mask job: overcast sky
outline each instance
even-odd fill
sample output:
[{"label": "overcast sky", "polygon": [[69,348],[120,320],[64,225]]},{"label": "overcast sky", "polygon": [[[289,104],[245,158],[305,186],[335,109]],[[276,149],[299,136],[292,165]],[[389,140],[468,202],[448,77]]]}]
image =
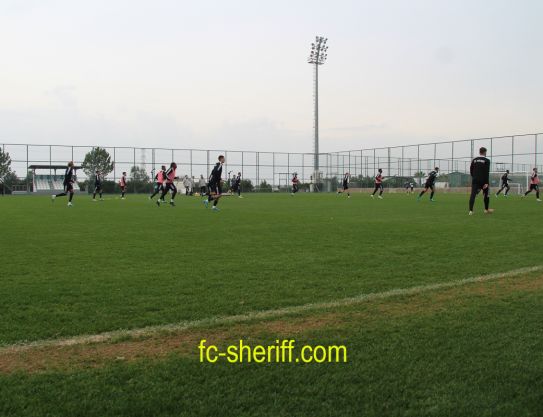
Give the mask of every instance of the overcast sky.
[{"label": "overcast sky", "polygon": [[0,142],[156,146],[183,148],[312,151],[312,68],[307,62],[310,43],[318,33],[329,38],[328,62],[321,69],[321,151],[331,151],[452,139],[471,138],[543,131],[543,1],[539,0],[404,0],[269,1],[99,0],[0,0]]}]

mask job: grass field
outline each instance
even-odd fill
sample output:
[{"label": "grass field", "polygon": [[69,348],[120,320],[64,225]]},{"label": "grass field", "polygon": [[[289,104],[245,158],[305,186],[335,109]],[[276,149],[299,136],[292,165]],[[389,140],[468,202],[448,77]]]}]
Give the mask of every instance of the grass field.
[{"label": "grass field", "polygon": [[[482,215],[482,201],[478,199],[475,216],[467,216],[467,195],[437,194],[435,203],[402,194],[387,194],[382,202],[357,193],[350,199],[333,194],[247,195],[245,199],[223,198],[218,214],[204,209],[199,198],[177,197],[177,207],[156,207],[143,196],[130,195],[123,202],[114,195],[94,204],[86,195],[76,195],[71,209],[62,198],[53,204],[47,197],[0,197],[0,278],[0,415],[141,416],[347,416],[492,415],[529,416],[543,415],[543,273],[540,247],[542,206],[530,198],[493,199],[494,215]],[[268,344],[281,337],[311,344],[344,344],[349,352],[347,364],[200,364],[197,346],[202,337],[222,345],[244,339]],[[106,341],[65,346],[53,341],[107,332],[182,323],[172,328],[153,327],[149,334],[121,333]],[[430,289],[423,286],[528,268],[483,282]],[[386,293],[386,297],[327,305],[330,301],[343,300],[371,293]],[[418,287],[426,289],[408,294],[386,291]],[[311,303],[311,308],[296,308]]]}]

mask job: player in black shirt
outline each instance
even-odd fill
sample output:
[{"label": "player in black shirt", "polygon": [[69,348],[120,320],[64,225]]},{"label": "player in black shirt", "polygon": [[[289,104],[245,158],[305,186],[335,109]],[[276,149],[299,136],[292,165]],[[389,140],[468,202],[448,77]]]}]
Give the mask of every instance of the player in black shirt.
[{"label": "player in black shirt", "polygon": [[241,195],[241,172],[237,172],[239,173],[233,178],[231,188],[232,193],[237,193],[239,198],[243,198]]},{"label": "player in black shirt", "polygon": [[507,171],[501,176],[501,185],[500,189],[496,192],[496,197],[498,197],[501,192],[505,189],[504,196],[507,197],[510,189],[510,187],[508,183],[509,181],[509,170],[505,170]]},{"label": "player in black shirt", "polygon": [[426,180],[426,182],[424,188],[420,193],[417,199],[417,201],[421,201],[420,200],[425,193],[430,189],[431,190],[430,199],[431,203],[432,202],[436,201],[433,199],[435,191],[435,183],[437,176],[439,172],[439,167],[435,167],[433,171],[431,171]]},{"label": "player in black shirt", "polygon": [[494,212],[489,207],[490,200],[489,195],[489,186],[490,160],[486,156],[488,150],[482,146],[479,151],[480,155],[472,160],[470,167],[470,173],[472,177],[472,188],[469,203],[469,215],[472,215],[476,196],[477,196],[482,189],[483,192],[484,204],[485,208],[484,213],[487,214]]},{"label": "player in black shirt", "polygon": [[373,192],[370,196],[373,198],[377,191],[379,191],[379,195],[378,198],[380,199],[384,198],[382,196],[384,190],[382,182],[383,182],[384,178],[382,174],[383,170],[379,167],[378,172],[378,173],[375,177],[375,187]]},{"label": "player in black shirt", "polygon": [[101,174],[99,170],[96,170],[94,178],[94,186],[93,201],[97,201],[96,198],[96,194],[99,193],[100,199],[102,201],[103,201],[102,194],[103,194],[102,185],[102,178]]},{"label": "player in black shirt", "polygon": [[212,209],[216,211],[219,210],[217,206],[219,200],[222,195],[222,172],[223,166],[225,162],[225,158],[222,154],[218,157],[218,161],[214,167],[209,177],[208,186],[208,198],[204,202],[204,206],[208,207],[209,202],[213,201],[213,205]]},{"label": "player in black shirt", "polygon": [[52,196],[52,202],[58,197],[65,196],[69,194],[69,199],[68,206],[70,207],[72,206],[72,202],[74,191],[73,185],[76,180],[75,170],[73,161],[70,161],[65,171],[64,180],[63,182],[64,190],[63,192]]},{"label": "player in black shirt", "polygon": [[342,190],[338,190],[338,194],[345,192],[347,193],[348,198],[350,198],[349,184],[350,180],[350,173],[348,172],[346,172],[343,177],[342,182]]},{"label": "player in black shirt", "polygon": [[293,173],[291,181],[292,186],[291,191],[291,196],[294,196],[299,190],[299,182],[300,182],[298,178],[297,173]]}]

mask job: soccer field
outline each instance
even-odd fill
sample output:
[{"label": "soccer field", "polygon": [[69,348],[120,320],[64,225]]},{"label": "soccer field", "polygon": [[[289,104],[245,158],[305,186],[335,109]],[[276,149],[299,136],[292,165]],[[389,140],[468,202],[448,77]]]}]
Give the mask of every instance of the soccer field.
[{"label": "soccer field", "polygon": [[[87,195],[77,194],[71,209],[61,197],[53,203],[46,197],[0,197],[1,229],[0,415],[252,416],[411,415],[536,415],[541,412],[543,363],[543,273],[540,247],[542,206],[532,197],[492,198],[493,215],[482,214],[482,198],[477,199],[475,216],[467,216],[467,195],[437,193],[435,204],[406,194],[385,194],[383,201],[355,193],[351,199],[335,194],[246,194],[244,199],[225,197],[219,202],[220,212],[207,211],[198,197],[178,196],[176,207],[157,207],[144,196],[130,194],[125,201],[110,195],[101,202],[92,202]],[[349,350],[347,363],[275,364],[200,363],[197,350],[201,338],[222,345],[242,339],[265,343],[287,338],[311,344],[343,344]],[[485,275],[482,281],[460,281]]]}]

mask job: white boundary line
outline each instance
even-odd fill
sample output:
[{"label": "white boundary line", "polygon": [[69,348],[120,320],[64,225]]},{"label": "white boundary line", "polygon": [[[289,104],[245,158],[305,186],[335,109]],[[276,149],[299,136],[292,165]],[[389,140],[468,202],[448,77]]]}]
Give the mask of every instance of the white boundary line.
[{"label": "white boundary line", "polygon": [[0,354],[20,352],[34,348],[61,347],[107,342],[117,339],[126,337],[130,338],[156,335],[163,332],[170,333],[183,331],[188,329],[216,325],[242,323],[262,319],[267,319],[296,314],[314,310],[329,309],[354,305],[370,301],[390,298],[398,296],[405,296],[414,295],[426,292],[462,286],[467,284],[484,282],[521,275],[534,272],[543,271],[542,265],[502,272],[446,282],[416,286],[407,288],[394,289],[377,293],[362,294],[357,296],[330,301],[259,311],[250,312],[233,316],[213,317],[196,320],[124,330],[117,330],[91,335],[84,335],[67,338],[39,340],[27,343],[23,342],[0,347]]}]

